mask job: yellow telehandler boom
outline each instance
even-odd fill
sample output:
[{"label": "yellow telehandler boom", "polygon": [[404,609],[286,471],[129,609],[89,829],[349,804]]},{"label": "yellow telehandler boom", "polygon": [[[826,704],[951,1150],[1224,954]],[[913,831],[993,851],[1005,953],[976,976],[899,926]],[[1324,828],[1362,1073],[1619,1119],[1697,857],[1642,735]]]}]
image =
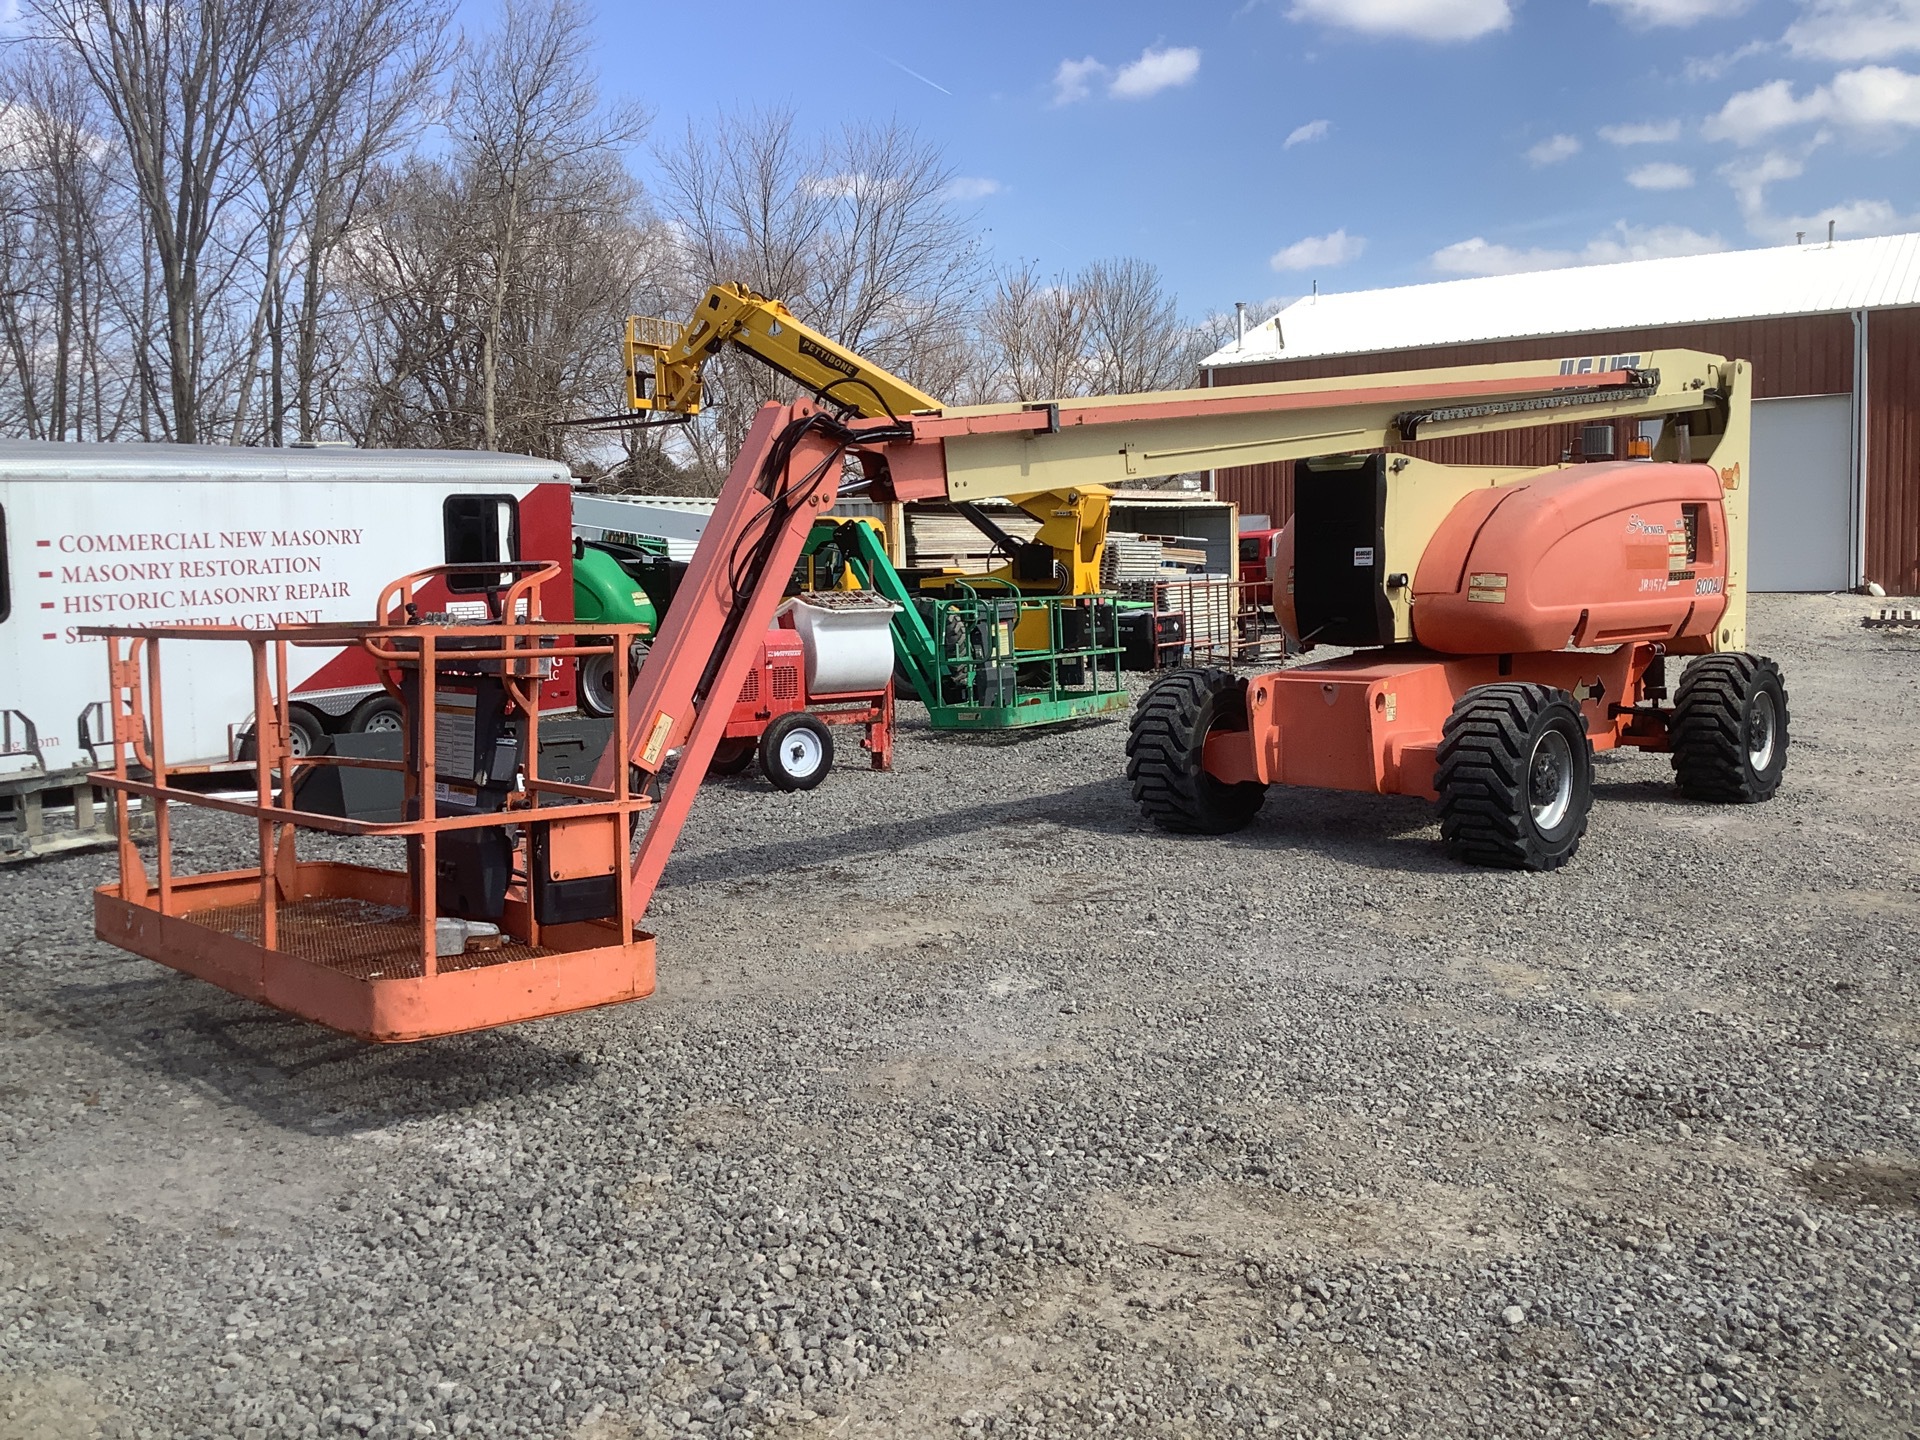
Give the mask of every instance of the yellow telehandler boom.
[{"label": "yellow telehandler boom", "polygon": [[[625,354],[629,409],[692,416],[703,408],[701,371],[706,360],[728,345],[739,348],[839,410],[868,419],[894,419],[943,411],[943,403],[796,319],[784,304],[736,282],[712,286],[685,323],[635,315],[626,321]],[[1079,595],[1099,592],[1111,491],[1097,484],[1002,495],[1040,523],[1032,541],[1018,540],[994,524],[971,499],[956,501],[956,508],[1006,555],[1008,564],[987,573],[1034,592]]]}]

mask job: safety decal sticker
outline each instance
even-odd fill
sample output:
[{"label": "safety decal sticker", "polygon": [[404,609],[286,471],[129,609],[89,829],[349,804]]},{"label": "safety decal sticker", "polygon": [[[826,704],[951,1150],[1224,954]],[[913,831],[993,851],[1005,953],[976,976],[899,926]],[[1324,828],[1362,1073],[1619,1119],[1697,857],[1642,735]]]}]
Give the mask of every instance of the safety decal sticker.
[{"label": "safety decal sticker", "polygon": [[1478,573],[1469,575],[1468,601],[1472,602],[1505,604],[1507,597],[1508,575],[1504,573]]},{"label": "safety decal sticker", "polygon": [[674,724],[673,716],[663,710],[657,713],[641,756],[641,763],[651,770],[657,769],[664,753]]}]

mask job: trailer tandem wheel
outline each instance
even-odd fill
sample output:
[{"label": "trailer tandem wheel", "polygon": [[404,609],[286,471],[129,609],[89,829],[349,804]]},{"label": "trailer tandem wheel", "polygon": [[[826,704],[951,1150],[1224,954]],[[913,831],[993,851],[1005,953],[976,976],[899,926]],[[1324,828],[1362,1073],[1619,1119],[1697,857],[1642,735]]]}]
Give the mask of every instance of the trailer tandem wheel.
[{"label": "trailer tandem wheel", "polygon": [[1207,736],[1215,730],[1238,731],[1247,729],[1246,682],[1221,668],[1175,670],[1156,681],[1137,703],[1129,726],[1127,774],[1135,802],[1145,816],[1161,829],[1181,833],[1224,834],[1247,826],[1264,802],[1267,787],[1256,781],[1223,782],[1204,770],[1204,750]]},{"label": "trailer tandem wheel", "polygon": [[1579,707],[1567,691],[1541,684],[1514,682],[1475,687],[1462,696],[1444,724],[1436,774],[1443,843],[1451,856],[1473,865],[1539,871],[1557,869],[1574,856],[1586,828],[1591,803],[1592,751]]}]

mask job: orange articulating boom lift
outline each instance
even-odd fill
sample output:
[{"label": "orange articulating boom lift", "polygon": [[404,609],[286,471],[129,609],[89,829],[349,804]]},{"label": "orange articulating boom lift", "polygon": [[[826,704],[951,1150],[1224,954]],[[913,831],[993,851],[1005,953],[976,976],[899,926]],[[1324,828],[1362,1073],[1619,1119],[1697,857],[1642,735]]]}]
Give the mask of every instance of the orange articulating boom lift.
[{"label": "orange articulating boom lift", "polygon": [[[638,928],[812,525],[844,485],[885,502],[1059,491],[1236,464],[1299,460],[1299,507],[1280,548],[1283,617],[1303,642],[1371,647],[1359,656],[1243,680],[1217,671],[1181,671],[1159,681],[1136,708],[1128,769],[1141,807],[1167,829],[1217,832],[1248,822],[1273,782],[1438,796],[1448,844],[1472,862],[1550,867],[1570,855],[1584,823],[1591,749],[1620,743],[1674,750],[1683,789],[1710,799],[1761,799],[1777,784],[1786,741],[1785,697],[1772,663],[1739,653],[1743,647],[1748,366],[1686,351],[1608,360],[1524,363],[1358,378],[856,417],[803,401],[764,407],[744,443],[674,603],[628,688],[629,627],[543,622],[540,601],[556,567],[489,563],[425,571],[388,587],[373,624],[244,631],[109,629],[116,765],[98,781],[121,796],[204,806],[251,818],[259,831],[258,865],[215,875],[176,875],[165,803],[151,869],[122,824],[120,879],[95,894],[101,938],[293,1013],[375,1041],[415,1039],[635,998],[653,990],[654,938]],[[211,640],[246,649],[253,668],[260,741],[259,792],[249,801],[198,795],[168,783],[160,653]],[[408,759],[396,763],[288,753],[284,647],[346,644],[372,653],[403,710]],[[1534,469],[1434,465],[1388,446],[1572,420],[1660,422],[1653,461]],[[618,680],[614,736],[588,785],[534,775],[543,677],[557,659],[610,654]],[[328,763],[404,769],[408,818],[385,825],[295,810],[293,777]],[[299,852],[303,829],[384,837],[405,855],[399,869],[315,859]],[[479,618],[426,610],[434,586],[457,580],[487,595]],[[1667,654],[1702,654],[1671,708],[1661,703]]]}]

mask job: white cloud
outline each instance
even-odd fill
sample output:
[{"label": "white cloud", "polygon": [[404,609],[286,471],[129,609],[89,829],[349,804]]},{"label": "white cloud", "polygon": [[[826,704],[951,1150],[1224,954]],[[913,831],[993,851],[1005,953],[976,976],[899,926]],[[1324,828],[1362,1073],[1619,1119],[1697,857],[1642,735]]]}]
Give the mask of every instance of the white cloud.
[{"label": "white cloud", "polygon": [[1901,212],[1884,199],[1844,201],[1810,214],[1778,217],[1772,221],[1773,227],[1768,233],[1784,244],[1790,233],[1803,232],[1809,240],[1824,243],[1829,222],[1834,222],[1838,239],[1854,239],[1872,236],[1905,233],[1920,228],[1920,214]]},{"label": "white cloud", "polygon": [[943,191],[944,198],[952,201],[967,202],[980,200],[1001,192],[1003,187],[999,181],[986,177],[961,176],[951,181]]},{"label": "white cloud", "polygon": [[1752,143],[1784,128],[1823,121],[1861,130],[1881,130],[1897,127],[1920,127],[1920,76],[1889,67],[1869,66],[1838,73],[1830,83],[1797,97],[1789,80],[1776,80],[1732,96],[1703,126],[1707,138]]},{"label": "white cloud", "polygon": [[1316,142],[1326,138],[1332,129],[1331,122],[1326,119],[1317,119],[1299,126],[1289,133],[1283,144],[1283,149],[1289,149],[1301,144]]},{"label": "white cloud", "polygon": [[1342,265],[1356,259],[1363,252],[1366,242],[1363,237],[1349,236],[1343,228],[1324,236],[1305,238],[1276,252],[1270,259],[1270,267],[1276,271],[1294,271]]},{"label": "white cloud", "polygon": [[1109,95],[1121,99],[1144,99],[1167,89],[1187,84],[1196,76],[1200,67],[1201,52],[1194,47],[1149,48],[1138,59],[1121,68],[1110,86]]},{"label": "white cloud", "polygon": [[1900,53],[1920,51],[1920,0],[1802,0],[1804,14],[1787,29],[1782,39],[1796,56],[1845,63],[1889,58]]},{"label": "white cloud", "polygon": [[1439,41],[1469,40],[1510,27],[1513,16],[1511,0],[1293,0],[1288,18],[1298,21],[1314,21],[1378,36],[1402,36]]},{"label": "white cloud", "polygon": [[1107,73],[1107,67],[1092,56],[1077,60],[1063,59],[1056,70],[1052,82],[1054,89],[1054,105],[1064,105],[1087,99],[1093,82]]},{"label": "white cloud", "polygon": [[1731,51],[1709,56],[1688,58],[1684,67],[1686,80],[1696,83],[1717,81],[1735,65],[1756,55],[1766,53],[1774,48],[1771,42],[1753,39]]},{"label": "white cloud", "polygon": [[1720,111],[1705,122],[1704,133],[1711,139],[1728,139],[1749,143],[1782,128],[1820,118],[1821,108],[1812,95],[1805,100],[1795,99],[1790,81],[1776,80],[1729,97]]},{"label": "white cloud", "polygon": [[1841,124],[1859,128],[1879,128],[1891,126],[1920,127],[1920,76],[1886,66],[1869,66],[1837,74],[1831,84],[1832,119]]},{"label": "white cloud", "polygon": [[1523,249],[1492,243],[1479,236],[1440,249],[1429,260],[1434,269],[1448,275],[1473,276],[1508,274],[1681,255],[1712,253],[1727,248],[1718,235],[1703,235],[1681,226],[1634,227],[1622,221],[1578,250]]},{"label": "white cloud", "polygon": [[1767,221],[1766,191],[1769,186],[1780,181],[1795,179],[1805,172],[1805,159],[1775,151],[1769,151],[1755,159],[1743,157],[1722,167],[1719,173],[1733,191],[1750,230],[1756,233],[1773,233],[1771,222]]},{"label": "white cloud", "polygon": [[1747,9],[1752,0],[1592,0],[1592,3],[1603,5],[1618,11],[1627,22],[1640,26],[1686,27],[1706,20],[1733,16]]},{"label": "white cloud", "polygon": [[1654,162],[1637,167],[1627,174],[1628,183],[1638,189],[1647,190],[1666,191],[1690,188],[1695,182],[1693,171],[1684,165],[1668,162]]},{"label": "white cloud", "polygon": [[1883,199],[1850,199],[1808,213],[1779,215],[1772,213],[1767,193],[1771,184],[1800,178],[1806,171],[1805,157],[1770,151],[1756,158],[1743,156],[1723,166],[1719,172],[1732,189],[1750,234],[1775,244],[1785,244],[1797,231],[1814,240],[1824,241],[1829,220],[1835,222],[1840,239],[1899,233],[1920,228],[1920,214],[1905,214]]},{"label": "white cloud", "polygon": [[1679,119],[1665,121],[1634,123],[1603,126],[1598,133],[1602,139],[1616,146],[1671,143],[1679,138],[1681,127]]},{"label": "white cloud", "polygon": [[1093,56],[1061,60],[1052,79],[1054,105],[1069,105],[1089,98],[1096,83],[1106,83],[1108,96],[1119,99],[1144,99],[1170,88],[1189,83],[1199,71],[1201,52],[1193,47],[1148,48],[1135,60],[1116,71]]},{"label": "white cloud", "polygon": [[1566,134],[1556,134],[1535,144],[1526,153],[1526,158],[1535,166],[1542,167],[1560,163],[1579,153],[1582,147],[1580,142],[1576,137]]}]

